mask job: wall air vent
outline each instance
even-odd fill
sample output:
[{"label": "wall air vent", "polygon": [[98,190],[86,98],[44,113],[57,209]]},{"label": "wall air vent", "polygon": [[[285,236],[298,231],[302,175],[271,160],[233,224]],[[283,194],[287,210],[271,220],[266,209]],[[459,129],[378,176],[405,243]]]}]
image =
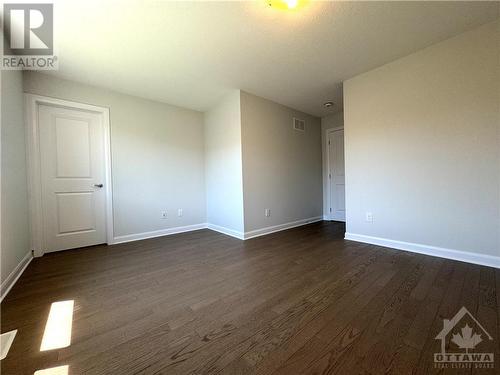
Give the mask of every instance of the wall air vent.
[{"label": "wall air vent", "polygon": [[305,130],[305,120],[297,119],[298,118],[293,118],[293,128],[294,130],[304,132]]}]

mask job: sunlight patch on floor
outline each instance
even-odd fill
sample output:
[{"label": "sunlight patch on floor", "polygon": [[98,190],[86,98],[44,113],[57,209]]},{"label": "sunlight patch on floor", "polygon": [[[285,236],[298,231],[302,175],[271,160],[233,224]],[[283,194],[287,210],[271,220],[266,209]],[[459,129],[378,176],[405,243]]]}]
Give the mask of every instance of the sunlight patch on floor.
[{"label": "sunlight patch on floor", "polygon": [[74,304],[74,300],[66,300],[68,301],[53,302],[51,307],[45,328],[40,350],[43,351],[67,347],[71,344],[71,336]]},{"label": "sunlight patch on floor", "polygon": [[63,365],[65,366],[61,366],[40,370],[35,371],[34,375],[68,375],[69,366],[67,365]]},{"label": "sunlight patch on floor", "polygon": [[6,357],[11,346],[13,342],[17,332],[17,330],[13,330],[2,334],[0,336],[0,360],[2,360]]}]

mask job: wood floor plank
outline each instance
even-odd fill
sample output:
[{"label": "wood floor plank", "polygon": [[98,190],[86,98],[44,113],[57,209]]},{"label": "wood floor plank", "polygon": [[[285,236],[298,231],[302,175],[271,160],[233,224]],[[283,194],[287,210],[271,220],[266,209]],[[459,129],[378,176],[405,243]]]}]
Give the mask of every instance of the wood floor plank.
[{"label": "wood floor plank", "polygon": [[[443,328],[443,321],[446,319],[451,319],[459,310],[462,306],[463,290],[465,283],[465,276],[467,272],[468,265],[466,263],[458,262],[451,263],[447,261],[446,265],[449,266],[452,272],[451,277],[447,282],[447,288],[444,294],[436,314],[431,325],[426,343],[422,349],[419,361],[416,365],[415,374],[444,373],[443,369],[436,369],[433,360],[434,353],[440,352],[440,342],[434,338]],[[446,350],[449,351],[450,347],[449,337],[446,344]],[[453,369],[454,372],[458,370]]]},{"label": "wood floor plank", "polygon": [[395,293],[380,297],[380,299],[374,301],[373,306],[362,312],[346,327],[341,335],[329,345],[329,350],[325,353],[310,367],[306,373],[346,373],[352,371],[370,371],[376,366],[382,366],[382,369],[378,368],[378,372],[386,372],[388,365],[383,361],[384,350],[380,350],[388,345],[389,349],[387,355],[395,355],[395,346],[399,339],[393,335],[397,332],[406,333],[411,321],[405,315],[405,308],[410,311],[415,309],[409,301],[409,296],[418,283],[425,269],[416,259],[412,259],[407,271]]},{"label": "wood floor plank", "polygon": [[[499,326],[500,270],[415,254],[344,240],[345,224],[333,222],[320,222],[245,241],[238,240],[209,230],[203,230],[111,246],[97,246],[49,254],[33,261],[1,305],[1,332],[18,329],[18,334],[7,358],[0,363],[2,375],[33,375],[36,370],[68,365],[70,374],[114,375],[145,374],[285,374],[329,373],[404,374],[449,373],[433,368],[433,353],[440,349],[435,337],[441,329],[445,318],[451,318],[461,306],[466,306],[496,338],[482,349],[494,351],[496,357],[495,370],[462,370],[454,373],[480,374],[498,371],[500,353]],[[65,300],[74,300],[71,346],[42,352],[40,346],[51,303]]]}]

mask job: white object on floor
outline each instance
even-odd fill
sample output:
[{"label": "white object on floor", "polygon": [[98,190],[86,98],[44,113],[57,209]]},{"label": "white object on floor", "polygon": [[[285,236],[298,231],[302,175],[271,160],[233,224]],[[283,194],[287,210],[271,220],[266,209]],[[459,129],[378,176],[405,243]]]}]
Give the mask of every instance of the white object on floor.
[{"label": "white object on floor", "polygon": [[13,330],[2,334],[0,336],[0,353],[1,355],[0,360],[2,360],[6,357],[11,346],[17,333],[17,330]]}]

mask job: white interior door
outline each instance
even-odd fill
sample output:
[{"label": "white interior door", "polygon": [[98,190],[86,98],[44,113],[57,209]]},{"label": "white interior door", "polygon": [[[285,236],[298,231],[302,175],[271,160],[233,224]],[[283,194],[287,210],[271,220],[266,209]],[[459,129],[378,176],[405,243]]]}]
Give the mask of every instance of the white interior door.
[{"label": "white interior door", "polygon": [[104,124],[102,114],[79,109],[45,105],[39,105],[38,110],[42,196],[43,234],[44,251],[48,252],[106,243],[106,197],[104,185],[105,177]]},{"label": "white interior door", "polygon": [[344,130],[337,130],[329,133],[328,143],[329,141],[329,164],[330,172],[329,170],[330,184],[330,220],[345,221],[345,175],[344,152]]}]

